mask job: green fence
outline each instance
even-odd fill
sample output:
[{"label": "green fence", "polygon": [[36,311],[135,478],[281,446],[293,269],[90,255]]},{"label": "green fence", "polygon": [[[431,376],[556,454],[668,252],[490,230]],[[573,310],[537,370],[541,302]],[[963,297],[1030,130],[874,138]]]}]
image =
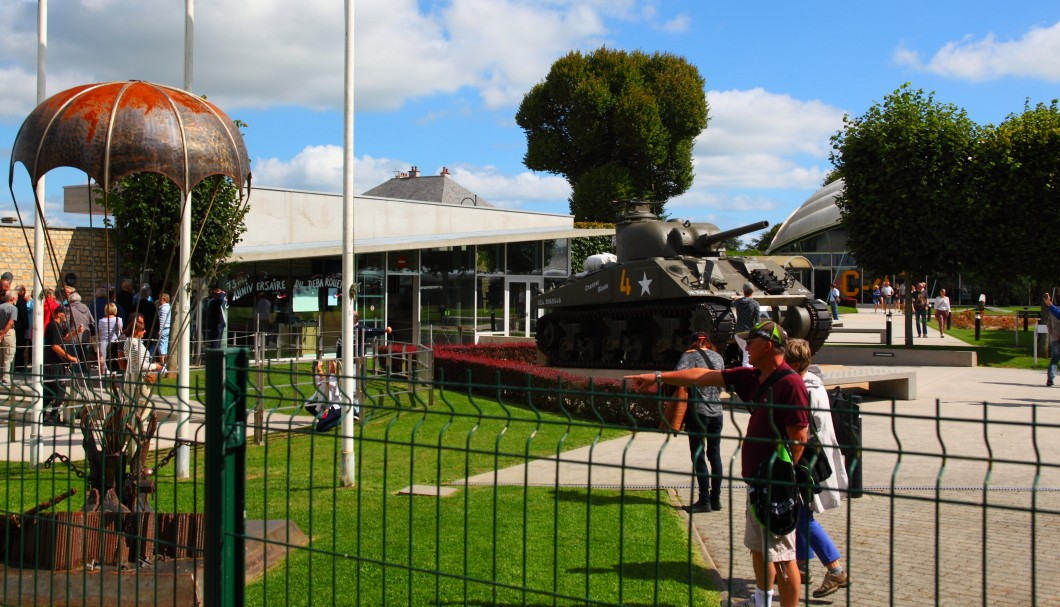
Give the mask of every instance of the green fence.
[{"label": "green fence", "polygon": [[[165,381],[138,403],[123,401],[110,382],[68,394],[68,419],[58,427],[27,423],[18,415],[6,445],[4,575],[0,603],[13,604],[266,605],[717,605],[749,596],[755,581],[743,541],[745,489],[737,469],[748,415],[742,408],[727,407],[721,444],[725,472],[721,512],[688,514],[679,508],[696,499],[688,433],[662,431],[650,424],[664,404],[658,398],[636,396],[628,425],[605,423],[591,413],[596,399],[613,404],[613,394],[566,390],[564,386],[469,384],[461,378],[413,378],[392,374],[357,377],[359,412],[351,453],[343,453],[342,425],[317,433],[318,418],[304,407],[316,392],[310,363],[274,364],[258,372],[241,349],[209,353],[206,373],[193,376],[191,420],[186,426],[188,478],[178,478],[174,442],[182,409]],[[862,473],[861,495],[817,516],[839,548],[851,585],[822,600],[811,597],[826,571],[814,560],[803,603],[846,605],[1052,604],[1060,594],[1060,566],[1050,539],[1060,532],[1060,459],[1052,452],[1060,433],[1052,403],[1012,406],[936,404],[932,410],[876,400],[861,407],[863,449],[849,463]],[[87,491],[108,484],[131,512],[85,509]],[[121,446],[121,459],[86,458],[85,427],[100,445]],[[155,438],[139,460],[128,441],[152,426]],[[32,398],[21,385],[5,393],[13,413]],[[57,453],[46,465],[32,467],[27,448],[40,446],[40,462]],[[34,508],[73,489],[78,493],[56,503]],[[263,414],[256,422],[252,410],[260,401]],[[124,476],[106,473],[121,463]]]}]

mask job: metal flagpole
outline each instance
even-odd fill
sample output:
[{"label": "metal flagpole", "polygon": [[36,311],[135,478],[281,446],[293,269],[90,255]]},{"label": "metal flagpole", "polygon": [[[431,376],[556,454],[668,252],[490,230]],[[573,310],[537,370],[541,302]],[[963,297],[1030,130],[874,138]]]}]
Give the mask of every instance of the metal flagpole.
[{"label": "metal flagpole", "polygon": [[[182,443],[177,449],[175,474],[177,478],[185,479],[190,477],[190,451],[186,443],[190,436],[191,409],[190,404],[190,362],[191,328],[190,319],[192,294],[190,264],[191,242],[191,216],[192,194],[187,179],[185,184],[186,196],[183,201],[180,219],[179,280],[179,305],[174,306],[174,322],[170,324],[179,328],[179,338],[177,362],[177,405],[179,409],[178,415],[177,438]],[[192,93],[193,79],[194,17],[194,0],[185,0],[186,7],[185,38],[184,90]]]},{"label": "metal flagpole", "polygon": [[[43,446],[40,422],[43,415],[43,346],[44,342],[43,303],[43,295],[44,255],[45,250],[44,233],[45,177],[42,176],[36,186],[35,195],[38,203],[35,208],[33,261],[34,261],[32,325],[31,364],[31,385],[34,393],[38,396],[33,409],[33,418],[35,422],[31,427],[30,465],[35,468],[40,464]],[[38,0],[38,7],[37,104],[46,100],[47,11],[47,0]]]},{"label": "metal flagpole", "polygon": [[354,98],[354,0],[345,0],[345,47],[343,201],[342,295],[343,299],[341,332],[343,347],[343,372],[341,376],[341,392],[343,396],[341,480],[343,486],[354,486],[356,481],[354,445],[354,431],[355,427],[353,406],[356,384],[354,377],[358,371],[356,365],[358,345],[354,343],[353,314],[356,304],[356,282],[354,272],[354,241],[353,237],[354,221],[354,120],[353,116]]}]

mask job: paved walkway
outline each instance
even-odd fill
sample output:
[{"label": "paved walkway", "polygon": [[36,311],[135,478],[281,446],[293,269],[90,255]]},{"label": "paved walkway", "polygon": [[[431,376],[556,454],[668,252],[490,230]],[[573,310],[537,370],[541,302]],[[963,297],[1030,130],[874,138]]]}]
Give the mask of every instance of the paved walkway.
[{"label": "paved walkway", "polygon": [[[1031,587],[1035,587],[1037,605],[1057,604],[1060,596],[1060,564],[1054,538],[1060,536],[1060,426],[1060,388],[1045,388],[1044,371],[982,368],[920,367],[917,371],[919,398],[909,401],[867,400],[862,404],[866,494],[820,516],[842,552],[853,582],[848,590],[806,604],[825,605],[1032,605]],[[672,488],[678,506],[694,499],[687,439],[655,433],[641,433],[563,454],[562,461],[534,461],[525,467],[531,484],[588,486],[601,487]],[[749,556],[742,544],[744,492],[741,486],[724,492],[724,512],[693,515],[694,524],[723,585],[732,584],[733,597],[747,596],[754,581]],[[722,451],[728,474],[739,434],[746,425],[747,413],[736,411],[727,414]],[[469,483],[523,484],[524,465],[468,479]],[[866,314],[843,316],[846,322],[875,322],[871,309]],[[816,560],[811,567],[814,589],[825,571]],[[925,338],[935,345],[957,339]],[[729,537],[730,523],[737,536]]]}]

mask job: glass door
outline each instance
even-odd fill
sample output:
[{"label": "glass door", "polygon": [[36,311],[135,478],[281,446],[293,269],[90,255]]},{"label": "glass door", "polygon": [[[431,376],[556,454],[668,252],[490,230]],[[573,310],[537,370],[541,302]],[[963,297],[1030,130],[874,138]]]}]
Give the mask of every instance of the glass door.
[{"label": "glass door", "polygon": [[533,337],[536,329],[536,321],[539,315],[536,300],[537,295],[542,292],[543,284],[542,278],[522,280],[509,280],[506,316],[506,323],[507,335],[514,337]]}]

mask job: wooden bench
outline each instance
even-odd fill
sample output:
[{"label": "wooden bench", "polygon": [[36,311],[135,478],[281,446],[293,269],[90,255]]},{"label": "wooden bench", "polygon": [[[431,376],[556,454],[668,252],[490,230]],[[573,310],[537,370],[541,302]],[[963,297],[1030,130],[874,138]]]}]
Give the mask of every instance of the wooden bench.
[{"label": "wooden bench", "polygon": [[897,400],[913,400],[917,399],[916,372],[912,370],[897,370],[887,367],[824,367],[824,384],[829,387],[868,383],[870,395]]},{"label": "wooden bench", "polygon": [[878,334],[880,339],[880,344],[884,344],[886,340],[886,329],[864,328],[849,328],[844,327],[840,328],[832,328],[829,335],[840,334]]}]

